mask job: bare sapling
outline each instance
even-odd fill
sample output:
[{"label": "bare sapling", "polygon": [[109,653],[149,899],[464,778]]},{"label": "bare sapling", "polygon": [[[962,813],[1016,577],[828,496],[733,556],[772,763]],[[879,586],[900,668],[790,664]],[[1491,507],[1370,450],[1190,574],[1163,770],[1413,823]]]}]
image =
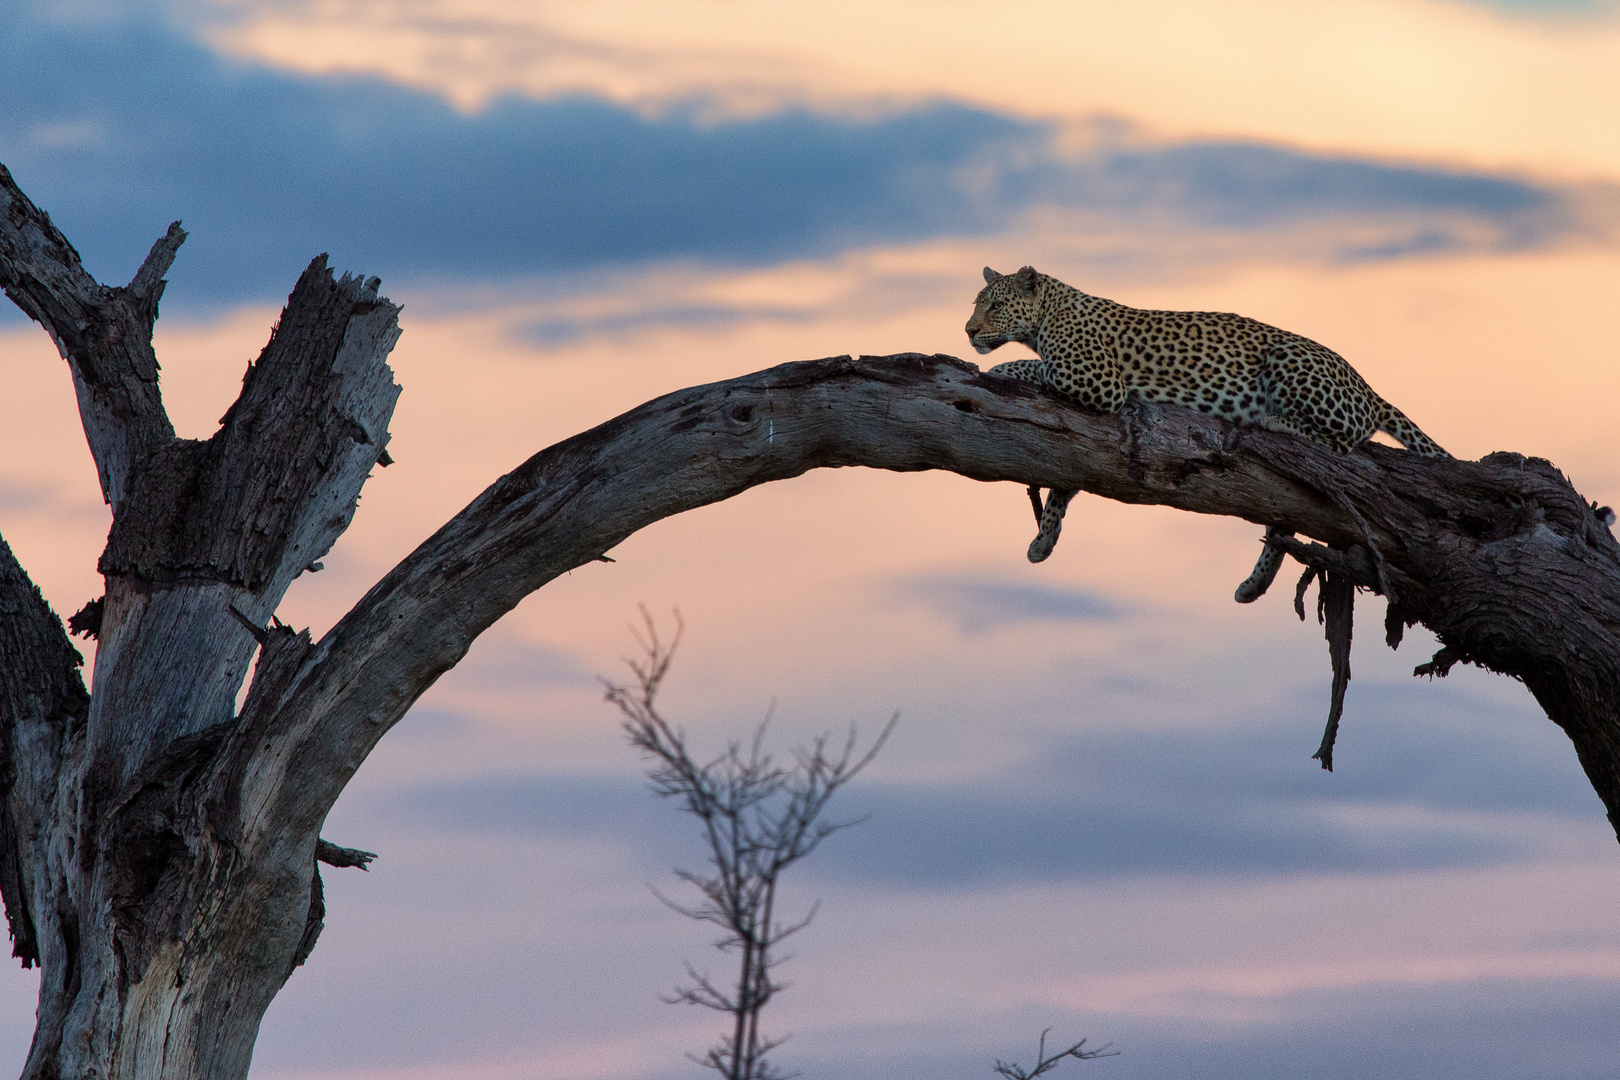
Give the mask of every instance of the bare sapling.
[{"label": "bare sapling", "polygon": [[786,1037],[768,1038],[760,1030],[760,1015],[766,1004],[788,985],[775,979],[774,970],[788,958],[775,950],[785,940],[811,924],[819,908],[818,900],[804,917],[789,924],[777,912],[778,886],[783,870],[811,854],[829,836],[857,821],[828,822],[822,818],[833,795],[871,763],[893,730],[900,714],[894,713],[870,748],[857,758],[854,725],[838,754],[829,753],[829,733],[794,751],[793,766],[778,765],[762,746],[771,715],[769,711],[747,744],[733,740],[725,752],[702,766],[693,759],[683,730],[671,726],[656,710],[655,699],[685,628],[677,612],[675,637],[664,647],[651,618],[643,608],[644,632],[635,634],[643,656],[627,662],[635,676],[633,685],[607,684],[607,699],[619,707],[630,743],[652,762],[647,774],[657,797],[675,800],[702,823],[711,868],[706,874],[676,868],[676,877],[695,888],[701,899],[694,905],[680,904],[653,888],[659,900],[684,916],[722,929],[715,948],[737,956],[736,979],[724,986],[687,963],[688,985],[677,987],[665,1002],[701,1006],[731,1016],[731,1031],[703,1054],[687,1057],[731,1080],[782,1080],[794,1074],[781,1072],[766,1058]]}]

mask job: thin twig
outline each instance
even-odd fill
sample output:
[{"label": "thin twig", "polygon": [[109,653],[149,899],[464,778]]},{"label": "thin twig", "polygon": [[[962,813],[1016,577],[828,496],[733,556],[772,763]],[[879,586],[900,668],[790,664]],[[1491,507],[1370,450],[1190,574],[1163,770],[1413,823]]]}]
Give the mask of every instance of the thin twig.
[{"label": "thin twig", "polygon": [[1118,1056],[1119,1052],[1110,1050],[1111,1042],[1093,1050],[1083,1050],[1087,1040],[1083,1039],[1060,1053],[1047,1057],[1044,1050],[1045,1040],[1051,1029],[1047,1028],[1041,1033],[1038,1046],[1037,1063],[1033,1070],[1027,1071],[1015,1063],[1004,1063],[997,1059],[993,1071],[1010,1080],[1032,1080],[1050,1071],[1064,1059],[1072,1057],[1077,1060],[1090,1060],[1102,1057]]}]

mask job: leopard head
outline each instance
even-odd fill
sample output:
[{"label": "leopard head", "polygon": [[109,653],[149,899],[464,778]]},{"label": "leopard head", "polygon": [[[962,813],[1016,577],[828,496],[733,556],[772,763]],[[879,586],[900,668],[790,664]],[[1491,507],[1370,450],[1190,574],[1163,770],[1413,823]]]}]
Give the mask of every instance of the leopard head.
[{"label": "leopard head", "polygon": [[1039,276],[1033,267],[1025,266],[1013,274],[1003,275],[986,266],[983,271],[986,284],[976,298],[974,310],[965,328],[971,343],[979,354],[986,354],[1011,340],[1034,347],[1040,318],[1038,290]]}]

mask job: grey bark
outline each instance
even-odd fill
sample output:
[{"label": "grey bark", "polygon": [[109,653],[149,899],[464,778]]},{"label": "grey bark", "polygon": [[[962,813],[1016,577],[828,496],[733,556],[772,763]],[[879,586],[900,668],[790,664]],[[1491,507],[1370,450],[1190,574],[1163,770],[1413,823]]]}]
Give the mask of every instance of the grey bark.
[{"label": "grey bark", "polygon": [[[319,257],[301,277],[274,333],[215,437],[205,442],[177,439],[162,407],[150,338],[165,271],[185,235],[175,224],[126,288],[107,288],[88,277],[71,246],[0,167],[0,287],[50,332],[72,369],[85,428],[115,520],[101,564],[107,595],[84,619],[99,636],[94,697],[85,699],[65,635],[8,555],[6,663],[0,674],[0,771],[11,778],[0,820],[0,872],[17,955],[43,967],[38,1025],[26,1077],[227,1077],[244,1075],[262,1011],[318,934],[323,908],[315,865],[319,826],[299,831],[263,817],[250,780],[283,747],[272,738],[245,752],[241,740],[262,735],[265,696],[299,638],[279,626],[263,630],[292,579],[327,551],[349,522],[360,487],[383,453],[397,389],[384,359],[398,335],[396,307],[376,295],[377,282],[333,278]],[[233,702],[257,650],[260,672],[240,718]]]},{"label": "grey bark", "polygon": [[[12,559],[0,559],[0,880],[17,956],[42,968],[39,1026],[25,1077],[241,1078],[265,1006],[314,945],[325,909],[315,861],[363,866],[363,855],[320,840],[325,815],[372,747],[483,630],[550,579],[592,562],[652,521],[818,468],[946,469],[982,481],[1090,491],[1116,499],[1240,517],[1324,542],[1274,541],[1335,581],[1346,679],[1352,585],[1387,593],[1389,640],[1420,621],[1444,644],[1425,671],[1471,661],[1522,679],[1569,737],[1618,829],[1620,824],[1620,544],[1551,464],[1506,453],[1467,463],[1370,446],[1344,457],[1288,435],[1235,427],[1178,407],[1134,405],[1117,415],[1095,415],[947,356],[839,357],[796,363],[666,395],[537,454],[498,480],[389,573],[319,643],[271,619],[287,585],[343,532],[372,464],[386,463],[387,426],[398,390],[384,359],[398,334],[397,311],[369,280],[333,279],[321,258],[310,265],[218,434],[205,443],[176,439],[163,413],[149,337],[164,272],[185,234],[173,226],[129,287],[109,290],[85,275],[71,247],[0,169],[0,286],[50,331],[73,369],[85,427],[115,520],[102,563],[107,597],[74,623],[100,633],[94,696],[86,699],[67,636]],[[240,713],[231,707],[256,650],[252,681]]]}]

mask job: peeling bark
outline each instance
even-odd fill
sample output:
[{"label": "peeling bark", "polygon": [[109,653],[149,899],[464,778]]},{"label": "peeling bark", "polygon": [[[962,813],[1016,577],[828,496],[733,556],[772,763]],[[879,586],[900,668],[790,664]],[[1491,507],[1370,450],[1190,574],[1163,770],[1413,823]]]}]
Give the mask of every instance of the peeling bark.
[{"label": "peeling bark", "polygon": [[46,907],[51,891],[51,825],[58,809],[61,768],[83,736],[90,699],[78,670],[83,660],[63,632],[61,623],[25,574],[5,542],[0,539],[0,793],[0,882],[15,956],[28,968],[41,961],[38,923],[50,921],[52,914]]},{"label": "peeling bark", "polygon": [[[498,480],[389,573],[319,642],[272,619],[288,583],[319,560],[347,525],[370,468],[387,462],[387,428],[398,391],[385,360],[398,334],[397,308],[377,294],[377,279],[334,278],[319,257],[298,281],[276,330],[215,437],[203,442],[176,439],[162,408],[150,335],[165,272],[185,234],[174,225],[128,287],[109,289],[85,275],[71,246],[0,168],[0,286],[52,334],[73,372],[88,438],[115,521],[100,565],[107,593],[75,616],[74,628],[99,635],[94,698],[85,696],[72,644],[8,551],[0,550],[0,882],[17,956],[43,967],[38,1026],[25,1077],[242,1078],[265,1006],[317,941],[325,908],[316,862],[363,867],[372,856],[319,839],[326,813],[373,746],[482,631],[550,579],[593,562],[648,523],[816,468],[946,469],[977,480],[1095,494],[1253,520],[1318,577],[1335,681],[1322,762],[1327,768],[1348,676],[1351,609],[1358,587],[1388,596],[1386,640],[1421,621],[1444,645],[1422,674],[1470,661],[1522,679],[1566,733],[1620,830],[1620,550],[1603,519],[1548,462],[1505,453],[1466,463],[1370,445],[1344,456],[1282,433],[1236,428],[1191,410],[1135,403],[1116,415],[1095,415],[947,356],[837,357],[789,364],[664,396],[539,453]],[[252,661],[254,674],[240,712],[232,707]]]},{"label": "peeling bark", "polygon": [[176,221],[154,246],[130,285],[119,288],[100,285],[83,269],[79,254],[43,213],[16,186],[9,172],[0,164],[0,286],[17,305],[50,333],[72,373],[84,427],[96,461],[104,496],[116,512],[122,503],[131,469],[144,452],[175,437],[158,392],[158,364],[150,341],[167,270],[186,236]]},{"label": "peeling bark", "polygon": [[1336,572],[1323,572],[1321,578],[1318,605],[1318,619],[1324,626],[1329,649],[1332,674],[1329,714],[1321,743],[1313,758],[1320,761],[1324,770],[1332,772],[1333,751],[1342,714],[1346,689],[1351,676],[1349,661],[1352,633],[1353,607],[1356,586],[1351,578]]}]

